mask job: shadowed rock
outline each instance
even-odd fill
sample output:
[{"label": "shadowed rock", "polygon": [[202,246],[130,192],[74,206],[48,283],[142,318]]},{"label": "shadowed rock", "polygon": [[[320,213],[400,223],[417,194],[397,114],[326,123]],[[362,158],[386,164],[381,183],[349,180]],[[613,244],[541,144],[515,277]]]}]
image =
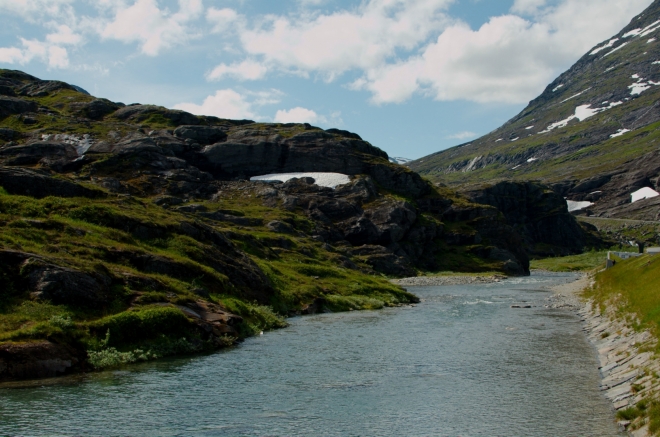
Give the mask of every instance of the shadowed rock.
[{"label": "shadowed rock", "polygon": [[50,196],[71,197],[103,198],[107,195],[99,190],[90,189],[66,180],[57,179],[42,173],[22,168],[16,168],[0,167],[0,184],[8,193],[18,195],[24,195],[39,198]]}]

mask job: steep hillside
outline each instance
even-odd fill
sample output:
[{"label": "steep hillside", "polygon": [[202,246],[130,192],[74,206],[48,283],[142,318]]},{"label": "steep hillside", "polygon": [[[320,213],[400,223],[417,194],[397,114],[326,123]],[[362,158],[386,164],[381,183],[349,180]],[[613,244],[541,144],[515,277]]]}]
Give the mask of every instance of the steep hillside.
[{"label": "steep hillside", "polygon": [[660,104],[660,1],[656,0],[649,8],[637,17],[617,35],[593,48],[570,69],[555,80],[519,114],[500,128],[472,142],[431,155],[407,164],[412,169],[435,180],[454,185],[470,185],[474,187],[503,180],[538,180],[552,185],[556,192],[570,200],[594,203],[588,211],[595,215],[660,221],[660,197],[631,203],[631,193],[645,186],[660,191]]},{"label": "steep hillside", "polygon": [[[521,236],[495,207],[473,203],[449,188],[433,186],[408,168],[389,162],[387,154],[352,133],[335,129],[324,130],[305,124],[269,124],[204,117],[151,105],[126,105],[94,97],[74,86],[58,81],[44,81],[18,71],[0,70],[0,380],[46,376],[226,346],[246,336],[284,325],[283,316],[326,310],[370,309],[416,301],[415,297],[386,279],[429,271],[500,271],[516,275],[529,274],[529,261]],[[340,172],[341,185],[329,187],[311,177],[251,182],[251,177],[290,172]]]}]

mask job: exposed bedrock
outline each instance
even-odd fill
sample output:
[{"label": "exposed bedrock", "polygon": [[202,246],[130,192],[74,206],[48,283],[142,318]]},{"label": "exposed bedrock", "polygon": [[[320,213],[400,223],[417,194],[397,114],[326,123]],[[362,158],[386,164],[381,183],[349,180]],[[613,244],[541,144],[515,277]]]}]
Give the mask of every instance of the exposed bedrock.
[{"label": "exposed bedrock", "polygon": [[581,253],[592,238],[587,232],[568,211],[566,203],[564,199],[546,186],[532,182],[500,182],[498,184],[467,193],[474,202],[493,206],[503,213],[509,223],[523,238],[523,244],[526,251],[532,255],[540,256],[563,255]]}]

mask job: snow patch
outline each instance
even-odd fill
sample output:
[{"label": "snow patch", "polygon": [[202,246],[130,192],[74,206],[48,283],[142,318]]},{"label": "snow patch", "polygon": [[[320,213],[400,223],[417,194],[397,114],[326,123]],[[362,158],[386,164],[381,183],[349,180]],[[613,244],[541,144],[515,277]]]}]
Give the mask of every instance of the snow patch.
[{"label": "snow patch", "polygon": [[520,165],[518,165],[512,168],[511,169],[511,170],[515,170],[519,168],[520,167],[522,166]]},{"label": "snow patch", "polygon": [[524,129],[529,130],[530,130],[534,128],[533,124],[532,126],[529,126]]},{"label": "snow patch", "polygon": [[553,123],[547,127],[544,131],[538,133],[546,133],[551,131],[557,128],[561,128],[566,127],[571,120],[578,119],[579,121],[583,121],[599,113],[609,109],[622,103],[617,102],[611,103],[608,107],[600,108],[591,108],[591,105],[582,105],[577,107],[574,114],[563,120]]},{"label": "snow patch", "polygon": [[260,176],[255,176],[250,178],[251,181],[278,181],[285,182],[291,179],[296,178],[310,177],[314,179],[316,185],[325,187],[334,188],[341,185],[350,183],[350,177],[344,174],[336,173],[306,172],[297,172],[295,173],[269,174]]},{"label": "snow patch", "polygon": [[551,91],[555,92],[564,86],[564,84],[560,84]]},{"label": "snow patch", "polygon": [[660,196],[660,193],[648,187],[645,187],[632,193],[631,194],[631,203],[634,203],[638,201],[655,197]]},{"label": "snow patch", "polygon": [[633,74],[631,77],[634,79],[638,79],[641,77],[637,74]]},{"label": "snow patch", "polygon": [[412,161],[412,159],[405,158],[401,157],[389,157],[390,162],[402,165]]},{"label": "snow patch", "polygon": [[586,201],[576,201],[566,200],[566,201],[569,213],[570,212],[582,210],[589,207],[590,206],[594,205],[594,203]]},{"label": "snow patch", "polygon": [[652,38],[648,40],[647,43],[652,43],[656,41],[656,38]]},{"label": "snow patch", "polygon": [[656,61],[651,64],[653,65],[659,65],[660,63],[660,61]]},{"label": "snow patch", "polygon": [[630,132],[630,130],[628,129],[620,129],[614,134],[610,135],[610,138],[615,138],[623,135],[626,133]]},{"label": "snow patch", "polygon": [[527,160],[527,163],[530,163],[535,161],[539,159],[537,158],[531,158]]},{"label": "snow patch", "polygon": [[501,138],[498,139],[494,142],[499,142],[504,140]]},{"label": "snow patch", "polygon": [[560,102],[560,104],[566,102],[583,94],[591,89],[591,87],[587,89],[568,98]]},{"label": "snow patch", "polygon": [[622,38],[626,38],[639,35],[642,31],[641,27],[628,32],[622,36]]},{"label": "snow patch", "polygon": [[613,50],[605,54],[603,57],[606,57],[612,54],[629,44],[628,42],[622,44]]},{"label": "snow patch", "polygon": [[513,139],[511,139],[511,142],[514,142],[520,139],[521,138],[517,137]]},{"label": "snow patch", "polygon": [[620,39],[616,38],[614,38],[611,40],[606,44],[593,50],[590,54],[591,55],[595,55],[601,51],[605,49],[613,47],[613,45]]}]

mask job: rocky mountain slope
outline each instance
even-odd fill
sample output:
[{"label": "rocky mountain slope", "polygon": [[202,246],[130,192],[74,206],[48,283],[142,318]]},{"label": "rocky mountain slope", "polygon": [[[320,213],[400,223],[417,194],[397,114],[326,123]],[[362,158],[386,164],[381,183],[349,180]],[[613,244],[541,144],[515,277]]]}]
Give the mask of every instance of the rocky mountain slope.
[{"label": "rocky mountain slope", "polygon": [[500,128],[474,141],[420,159],[407,164],[412,169],[435,180],[450,184],[477,187],[503,180],[526,181],[536,180],[551,185],[557,193],[571,200],[592,203],[585,212],[590,215],[660,221],[660,197],[631,203],[631,193],[645,187],[660,191],[660,104],[660,1],[656,0],[653,4],[616,35],[593,48],[572,67],[554,81],[520,113]]},{"label": "rocky mountain slope", "polygon": [[[305,124],[272,124],[199,116],[151,105],[117,103],[94,97],[64,82],[42,80],[18,71],[0,69],[0,380],[47,376],[170,355],[224,347],[244,337],[286,324],[282,317],[293,314],[375,308],[415,301],[415,297],[386,279],[437,271],[500,271],[518,276],[529,273],[528,256],[536,251],[572,252],[583,248],[554,241],[535,249],[536,234],[525,233],[521,223],[512,223],[494,206],[475,203],[445,186],[434,186],[407,168],[389,161],[387,154],[352,133],[335,129],[325,130]],[[330,189],[307,177],[278,181],[249,181],[250,177],[289,172],[333,172],[347,175],[347,183]],[[553,192],[530,197],[530,202],[540,202],[543,216],[571,217]]]}]

